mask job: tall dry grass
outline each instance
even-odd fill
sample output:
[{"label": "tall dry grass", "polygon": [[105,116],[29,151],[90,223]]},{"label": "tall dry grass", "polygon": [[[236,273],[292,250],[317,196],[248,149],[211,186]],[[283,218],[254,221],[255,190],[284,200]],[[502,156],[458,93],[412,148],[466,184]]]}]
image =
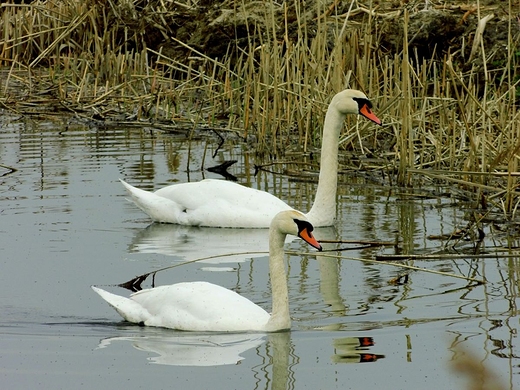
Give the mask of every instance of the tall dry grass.
[{"label": "tall dry grass", "polygon": [[[520,47],[517,21],[510,17],[507,58],[491,66],[492,54],[486,52],[483,42],[491,11],[477,9],[479,23],[474,33],[470,58],[463,52],[445,54],[443,58],[424,58],[409,48],[408,20],[418,9],[409,8],[390,13],[378,12],[377,8],[353,0],[343,12],[323,2],[315,2],[312,9],[303,9],[298,1],[293,4],[265,1],[259,10],[250,3],[229,1],[221,4],[234,12],[222,13],[232,23],[240,18],[248,19],[248,45],[230,45],[228,53],[220,58],[211,58],[170,33],[167,21],[176,12],[170,2],[155,2],[152,9],[139,9],[134,2],[54,0],[19,5],[4,3],[0,6],[1,18],[0,62],[4,68],[0,86],[0,102],[6,108],[22,113],[33,109],[36,102],[43,111],[48,106],[59,107],[80,117],[109,121],[153,122],[166,128],[185,126],[196,128],[203,125],[232,131],[247,139],[254,139],[258,152],[284,151],[291,148],[305,152],[319,147],[325,109],[334,93],[346,87],[364,90],[375,105],[375,111],[385,124],[382,128],[352,117],[348,118],[340,148],[362,155],[379,156],[384,162],[375,169],[383,169],[401,186],[423,183],[456,185],[475,201],[476,206],[498,210],[508,218],[515,218],[520,200],[517,189],[519,136]],[[379,48],[378,25],[385,18],[403,22],[403,51],[389,54]],[[167,51],[148,47],[144,35],[151,24],[166,40],[190,54],[181,60]],[[197,2],[175,2],[177,7],[194,8]],[[509,0],[509,16],[519,11]]]}]

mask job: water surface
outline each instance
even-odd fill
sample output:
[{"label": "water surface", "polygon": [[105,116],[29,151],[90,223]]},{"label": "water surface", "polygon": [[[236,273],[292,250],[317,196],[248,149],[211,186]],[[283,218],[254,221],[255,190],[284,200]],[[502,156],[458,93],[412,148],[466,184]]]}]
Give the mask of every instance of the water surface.
[{"label": "water surface", "polygon": [[[254,177],[254,155],[247,146],[230,141],[217,150],[218,139],[203,136],[189,141],[184,134],[167,135],[150,129],[103,129],[79,124],[21,119],[5,116],[0,130],[0,281],[2,288],[0,306],[0,382],[7,388],[128,388],[314,389],[407,388],[436,389],[464,389],[467,382],[459,371],[453,371],[455,357],[471,356],[479,370],[494,370],[505,390],[519,387],[517,327],[518,258],[417,260],[405,264],[487,280],[487,284],[477,286],[467,280],[413,271],[403,283],[389,283],[404,272],[393,266],[322,256],[295,240],[287,243],[287,249],[309,254],[287,256],[289,267],[289,289],[293,324],[291,332],[275,334],[204,334],[138,327],[125,322],[89,288],[95,284],[125,295],[127,291],[112,286],[148,271],[213,254],[237,253],[265,248],[266,231],[189,228],[154,224],[126,198],[118,177],[149,191],[171,183],[220,176],[204,169],[227,160],[239,160],[230,170],[240,183],[271,192],[306,212],[316,184],[262,172]],[[337,225],[315,231],[317,239],[331,239],[399,241],[399,251],[418,253],[436,250],[442,242],[427,239],[427,235],[448,233],[466,225],[462,212],[447,199],[407,197],[394,189],[374,185],[358,177],[341,176]],[[156,284],[203,279],[233,289],[269,310],[270,301],[266,255],[235,255],[174,268],[157,274]],[[395,253],[395,247],[358,249],[332,254],[373,260],[376,254]],[[502,245],[501,238],[487,230],[486,246]]]}]

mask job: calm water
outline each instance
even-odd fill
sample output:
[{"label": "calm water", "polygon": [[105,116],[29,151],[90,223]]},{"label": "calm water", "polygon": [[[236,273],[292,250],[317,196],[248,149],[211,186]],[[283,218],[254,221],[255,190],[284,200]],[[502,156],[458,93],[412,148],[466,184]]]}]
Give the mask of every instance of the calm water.
[{"label": "calm water", "polygon": [[[202,169],[234,158],[239,162],[229,170],[243,184],[270,191],[305,211],[314,191],[314,184],[297,182],[285,176],[264,174],[253,177],[255,160],[245,146],[227,142],[217,151],[215,139],[200,139],[189,142],[184,137],[167,135],[145,129],[101,129],[80,125],[20,120],[3,116],[0,133],[0,285],[0,381],[2,388],[31,389],[39,388],[268,389],[465,389],[468,381],[453,369],[455,357],[472,355],[477,371],[492,370],[506,390],[520,384],[517,331],[518,258],[505,258],[414,261],[407,264],[489,280],[486,285],[473,286],[466,280],[412,271],[406,283],[399,285],[388,283],[404,271],[388,265],[364,263],[350,258],[373,259],[376,254],[394,253],[394,249],[358,249],[337,253],[349,258],[338,259],[315,254],[288,256],[292,331],[278,334],[202,334],[134,326],[126,323],[91,290],[89,285],[110,286],[151,270],[214,254],[237,253],[265,248],[266,231],[185,228],[151,224],[147,217],[127,200],[118,178],[148,190],[171,183],[219,176]],[[426,239],[427,235],[448,233],[467,224],[449,200],[405,198],[395,190],[370,185],[361,179],[342,178],[337,226],[316,231],[317,239],[400,240],[402,250],[417,253],[432,251],[443,243]],[[237,255],[183,266],[157,274],[157,284],[204,279],[234,289],[268,309],[270,303],[266,255]],[[287,249],[309,251],[295,240],[287,244]],[[488,235],[487,245],[502,245],[501,238]],[[125,289],[105,287],[125,295]]]}]

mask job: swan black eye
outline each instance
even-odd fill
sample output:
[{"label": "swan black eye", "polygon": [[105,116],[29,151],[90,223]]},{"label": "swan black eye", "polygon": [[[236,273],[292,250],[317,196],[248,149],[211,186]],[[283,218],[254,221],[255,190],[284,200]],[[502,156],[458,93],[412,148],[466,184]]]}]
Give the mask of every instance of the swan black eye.
[{"label": "swan black eye", "polygon": [[365,105],[369,108],[371,109],[372,108],[372,104],[371,101],[365,98],[359,98],[353,97],[355,98],[351,98],[358,103],[358,107],[360,108],[364,106]]},{"label": "swan black eye", "polygon": [[312,232],[314,229],[313,225],[310,222],[296,219],[293,219],[295,223],[296,223],[298,227],[298,231],[300,232],[306,229],[307,229],[308,232]]}]

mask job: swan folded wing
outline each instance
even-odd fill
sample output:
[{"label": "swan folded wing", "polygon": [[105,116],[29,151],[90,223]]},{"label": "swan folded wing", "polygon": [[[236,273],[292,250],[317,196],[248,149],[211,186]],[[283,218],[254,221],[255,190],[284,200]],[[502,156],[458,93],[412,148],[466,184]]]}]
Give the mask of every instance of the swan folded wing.
[{"label": "swan folded wing", "polygon": [[150,317],[144,325],[164,327],[181,330],[200,331],[246,331],[263,330],[270,317],[267,312],[247,299],[232,291],[217,285],[205,282],[191,282],[158,287],[137,292],[131,295],[131,299],[150,312]]},{"label": "swan folded wing", "polygon": [[178,224],[217,227],[267,228],[276,214],[281,211],[293,209],[284,202],[271,194],[227,181],[212,179],[206,179],[199,182],[176,184],[157,190],[154,194],[173,201],[182,212],[177,217]]}]

